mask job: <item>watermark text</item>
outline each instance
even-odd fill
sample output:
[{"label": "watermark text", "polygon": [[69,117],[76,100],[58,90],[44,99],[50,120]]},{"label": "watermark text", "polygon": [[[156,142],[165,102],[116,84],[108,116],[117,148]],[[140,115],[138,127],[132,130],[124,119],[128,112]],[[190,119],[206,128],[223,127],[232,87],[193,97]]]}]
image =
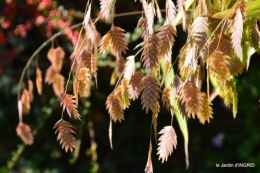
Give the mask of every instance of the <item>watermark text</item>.
[{"label": "watermark text", "polygon": [[216,163],[217,164],[214,166],[219,167],[221,168],[222,167],[255,167],[255,164],[253,163]]}]

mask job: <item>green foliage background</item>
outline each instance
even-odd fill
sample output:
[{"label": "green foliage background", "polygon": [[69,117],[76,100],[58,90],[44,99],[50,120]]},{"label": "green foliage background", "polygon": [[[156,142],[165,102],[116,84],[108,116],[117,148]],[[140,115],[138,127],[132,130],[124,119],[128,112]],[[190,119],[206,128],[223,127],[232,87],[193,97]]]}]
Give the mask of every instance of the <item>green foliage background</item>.
[{"label": "green foliage background", "polygon": [[[73,153],[67,153],[61,149],[54,133],[53,126],[59,118],[61,113],[59,102],[54,95],[51,86],[43,85],[43,94],[40,98],[36,93],[31,112],[24,120],[29,124],[35,133],[35,141],[33,145],[24,147],[21,140],[16,134],[15,130],[18,123],[18,116],[16,94],[18,81],[22,70],[31,54],[46,40],[42,27],[34,27],[25,38],[12,38],[5,44],[0,44],[0,52],[3,52],[11,46],[21,47],[10,61],[4,65],[3,71],[0,77],[0,142],[0,173],[8,172],[12,173],[21,172],[42,172],[46,173],[71,172],[94,172],[94,167],[98,164],[100,172],[116,173],[123,172],[143,172],[146,164],[149,140],[151,115],[146,115],[141,108],[140,100],[133,102],[130,108],[125,111],[125,121],[113,125],[113,135],[114,149],[110,150],[108,135],[109,116],[105,108],[105,99],[114,88],[109,83],[113,69],[107,66],[100,67],[98,71],[98,88],[93,90],[88,100],[82,100],[83,106],[79,107],[79,111],[82,115],[83,123],[72,120],[72,124],[79,129],[83,129],[80,152],[77,160],[73,160]],[[259,107],[260,85],[260,58],[258,53],[252,57],[248,71],[236,79],[238,96],[238,111],[237,118],[233,119],[232,113],[218,96],[213,102],[213,118],[209,124],[202,125],[196,120],[188,119],[189,135],[189,146],[190,164],[189,169],[185,171],[185,160],[182,135],[175,120],[174,124],[178,141],[177,150],[175,150],[166,163],[161,164],[157,159],[155,146],[153,150],[153,160],[154,172],[229,172],[234,168],[216,168],[216,163],[255,163],[255,168],[237,168],[235,172],[260,172],[260,112]],[[92,163],[90,153],[90,143],[88,129],[88,123],[91,118],[93,123],[97,145],[98,162]],[[115,23],[132,34],[140,15],[115,18]],[[140,4],[130,0],[117,0],[116,13],[121,13],[135,10],[141,10]],[[66,51],[65,65],[62,70],[62,74],[67,78],[70,63],[69,58],[70,53],[68,48],[69,40],[61,36],[57,41]],[[68,2],[59,0],[57,4],[61,4],[67,9],[72,8],[83,12],[86,1],[78,0]],[[173,54],[175,58],[186,38],[184,33],[179,29],[175,44],[173,48]],[[166,125],[170,118],[170,113],[163,108],[159,115],[158,122],[158,130]],[[42,71],[46,70],[50,63],[46,57],[49,45],[40,53],[39,60]],[[110,26],[99,22],[96,26],[102,35],[107,32]],[[24,149],[12,169],[7,169],[19,149]],[[133,48],[140,40],[129,43],[129,53]],[[105,64],[113,59],[109,58],[101,61]],[[216,147],[216,141],[223,143],[220,147]],[[98,9],[98,1],[91,7]],[[34,70],[30,70],[33,79],[35,75]],[[19,14],[24,20],[29,17]],[[164,1],[159,1],[163,7]],[[77,19],[73,22],[82,22]],[[215,141],[219,137],[224,137]]]}]

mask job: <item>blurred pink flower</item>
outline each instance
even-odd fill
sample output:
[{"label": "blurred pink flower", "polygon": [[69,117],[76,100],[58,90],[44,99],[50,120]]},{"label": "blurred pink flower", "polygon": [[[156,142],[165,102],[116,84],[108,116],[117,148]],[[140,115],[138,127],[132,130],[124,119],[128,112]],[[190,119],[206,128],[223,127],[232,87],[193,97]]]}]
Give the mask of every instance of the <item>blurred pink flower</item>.
[{"label": "blurred pink flower", "polygon": [[17,25],[17,26],[15,30],[15,34],[18,35],[23,36],[21,37],[26,37],[27,33],[26,26],[24,24],[21,24]]},{"label": "blurred pink flower", "polygon": [[35,23],[36,26],[39,26],[45,22],[46,18],[42,15],[41,15],[37,17]]},{"label": "blurred pink flower", "polygon": [[32,5],[36,4],[40,1],[38,0],[27,0],[27,4]]},{"label": "blurred pink flower", "polygon": [[52,0],[42,0],[39,5],[38,7],[41,9],[44,9],[50,7],[52,3]]}]

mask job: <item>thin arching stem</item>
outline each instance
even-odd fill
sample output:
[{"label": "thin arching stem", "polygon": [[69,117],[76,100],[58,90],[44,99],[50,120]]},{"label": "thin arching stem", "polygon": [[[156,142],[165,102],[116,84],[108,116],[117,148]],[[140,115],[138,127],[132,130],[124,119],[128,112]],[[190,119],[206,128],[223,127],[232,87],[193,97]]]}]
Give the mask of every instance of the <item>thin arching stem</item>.
[{"label": "thin arching stem", "polygon": [[[63,30],[55,34],[42,44],[33,54],[29,59],[26,64],[21,74],[18,85],[18,89],[17,100],[21,99],[20,98],[20,91],[23,79],[24,79],[24,76],[31,63],[34,59],[45,46],[47,46],[51,41],[53,45],[53,40],[64,33],[65,30]],[[143,11],[139,11],[134,13],[133,12],[129,13],[125,13],[114,15],[114,17],[120,17],[132,15],[141,14],[142,12]],[[77,23],[79,24],[76,24],[70,27],[72,29],[76,28],[82,25],[82,23]]]},{"label": "thin arching stem", "polygon": [[[22,82],[24,78],[25,73],[29,67],[31,63],[34,59],[45,46],[46,46],[56,38],[64,33],[65,29],[55,34],[42,44],[33,54],[29,59],[26,64],[21,74],[21,76],[19,80],[18,86],[18,90],[17,99],[18,101],[20,98],[20,91],[22,83]],[[143,11],[134,11],[136,12],[131,12],[116,14],[112,17],[116,18],[119,17],[123,17],[135,15],[143,14]],[[78,27],[82,25],[82,23],[78,23],[70,27],[69,28],[73,29]],[[161,12],[165,12],[167,10],[163,9],[162,8]],[[99,18],[99,16],[95,21],[94,23],[96,23]]]},{"label": "thin arching stem", "polygon": [[74,66],[76,62],[77,55],[79,54],[79,51],[76,50],[78,50],[78,46],[82,47],[81,46],[83,45],[79,45],[79,41],[81,34],[83,30],[83,28],[81,28],[78,38],[78,39],[75,49],[75,57],[72,63],[71,68],[69,72],[69,74],[67,82],[65,87],[65,91],[62,98],[66,95],[67,90],[69,83],[70,77]]},{"label": "thin arching stem", "polygon": [[207,74],[207,92],[208,98],[211,102],[209,95],[210,97],[210,86],[209,82],[210,78],[209,80],[210,76],[210,75],[208,63],[206,64],[207,68],[206,66]]},{"label": "thin arching stem", "polygon": [[[124,17],[134,15],[142,15],[143,13],[143,11],[133,11],[135,12],[130,12],[118,14],[114,15],[115,19],[117,17]],[[166,10],[164,9],[162,9],[161,12],[166,12]]]}]

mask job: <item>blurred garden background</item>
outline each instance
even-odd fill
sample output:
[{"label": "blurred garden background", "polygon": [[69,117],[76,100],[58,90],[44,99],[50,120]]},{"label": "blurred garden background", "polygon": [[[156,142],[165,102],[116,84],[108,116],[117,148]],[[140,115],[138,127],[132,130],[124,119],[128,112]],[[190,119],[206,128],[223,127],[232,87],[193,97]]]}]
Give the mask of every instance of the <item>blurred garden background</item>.
[{"label": "blurred garden background", "polygon": [[[98,81],[98,88],[93,85],[90,97],[80,101],[79,111],[82,116],[82,121],[71,120],[72,124],[78,128],[77,138],[81,141],[78,155],[72,152],[65,152],[60,146],[53,129],[54,124],[59,120],[62,111],[59,101],[53,92],[52,87],[46,84],[43,85],[43,93],[40,97],[35,91],[34,101],[31,106],[31,111],[23,120],[31,126],[35,138],[33,146],[25,146],[16,133],[16,128],[19,121],[17,106],[17,87],[21,73],[29,58],[37,48],[52,35],[60,31],[65,27],[82,22],[87,1],[83,0],[1,0],[0,5],[0,118],[0,173],[8,172],[13,173],[76,173],[91,172],[110,173],[128,173],[143,172],[146,164],[149,145],[151,115],[147,115],[141,106],[139,99],[133,102],[130,108],[125,111],[125,121],[113,125],[113,138],[114,148],[110,149],[108,136],[109,116],[105,106],[106,99],[114,87],[110,85],[110,78],[113,71],[114,57],[103,57],[99,58]],[[188,119],[189,139],[189,159],[190,165],[187,171],[185,167],[185,158],[182,134],[175,120],[173,125],[177,134],[178,143],[177,148],[163,165],[158,159],[155,146],[153,150],[152,160],[155,173],[187,172],[191,173],[204,172],[202,173],[229,172],[235,168],[216,168],[216,164],[239,163],[254,163],[255,168],[236,168],[235,172],[242,173],[260,172],[260,110],[259,106],[260,92],[260,54],[253,54],[249,69],[236,79],[238,96],[238,114],[234,120],[231,110],[225,106],[221,98],[216,97],[213,102],[213,118],[210,122],[203,125],[196,119]],[[126,30],[129,41],[129,50],[126,56],[134,53],[133,48],[142,40],[135,37],[137,33],[136,26],[141,14],[115,18],[116,25]],[[70,56],[72,52],[73,42],[80,28],[69,37],[63,34],[55,41],[65,50],[66,56],[61,73],[67,78],[70,67]],[[117,14],[142,10],[141,2],[132,0],[117,0],[115,12]],[[173,50],[173,60],[175,60],[186,39],[186,35],[179,26],[178,33]],[[38,58],[39,66],[44,74],[50,63],[46,55],[51,46],[49,43],[40,53]],[[170,113],[163,106],[158,118],[158,129],[162,129],[171,118]],[[110,24],[100,21],[96,24],[98,30],[102,36],[110,29]],[[92,17],[98,16],[99,10],[99,0],[93,0],[92,7]],[[29,74],[35,80],[35,63],[31,64]],[[165,0],[158,0],[160,7],[164,8]],[[95,142],[92,146],[90,136],[94,133]],[[97,146],[95,157],[90,150]]]}]

